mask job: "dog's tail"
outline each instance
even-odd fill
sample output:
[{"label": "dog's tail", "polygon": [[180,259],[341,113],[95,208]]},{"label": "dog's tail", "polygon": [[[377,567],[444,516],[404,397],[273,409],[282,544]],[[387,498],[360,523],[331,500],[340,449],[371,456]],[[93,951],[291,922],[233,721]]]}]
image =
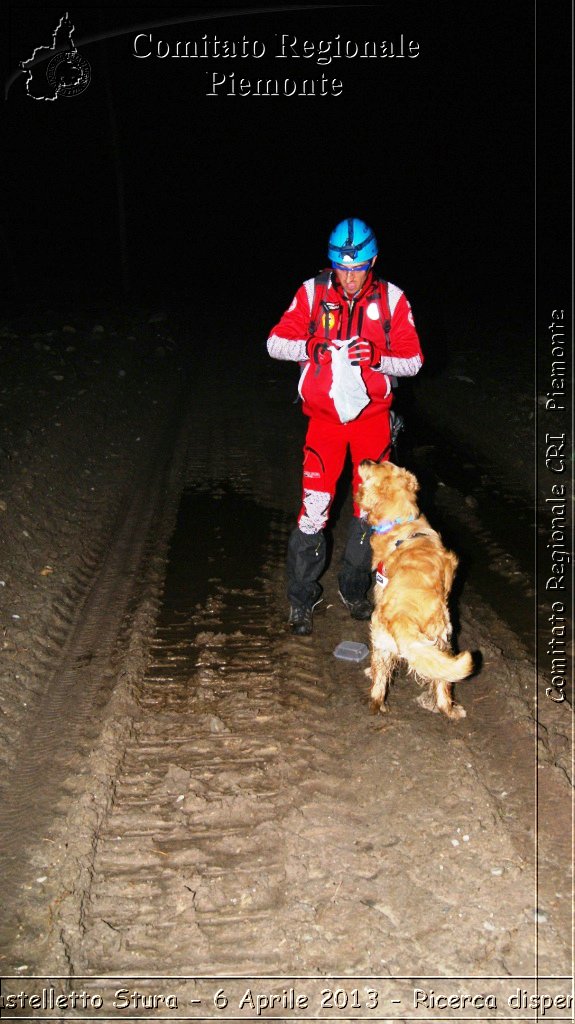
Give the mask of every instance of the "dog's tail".
[{"label": "dog's tail", "polygon": [[456,655],[434,643],[415,628],[411,627],[395,633],[400,655],[408,662],[409,668],[417,673],[423,679],[431,681],[456,682],[464,679],[470,675],[474,668],[473,658],[469,650]]}]

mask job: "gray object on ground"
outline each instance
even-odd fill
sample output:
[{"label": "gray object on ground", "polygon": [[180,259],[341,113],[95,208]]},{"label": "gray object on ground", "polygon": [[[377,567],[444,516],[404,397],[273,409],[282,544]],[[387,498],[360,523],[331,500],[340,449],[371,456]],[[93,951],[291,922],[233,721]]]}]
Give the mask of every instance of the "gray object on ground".
[{"label": "gray object on ground", "polygon": [[334,656],[339,659],[357,662],[362,661],[368,655],[369,651],[368,647],[363,643],[351,641],[342,641],[333,651]]}]

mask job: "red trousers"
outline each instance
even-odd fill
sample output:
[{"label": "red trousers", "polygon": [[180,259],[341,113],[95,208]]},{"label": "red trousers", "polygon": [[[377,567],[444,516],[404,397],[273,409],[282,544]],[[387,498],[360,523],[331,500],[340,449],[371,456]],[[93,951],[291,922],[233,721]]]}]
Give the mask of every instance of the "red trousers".
[{"label": "red trousers", "polygon": [[[322,419],[310,419],[304,447],[303,476],[303,500],[297,524],[303,533],[310,534],[320,532],[327,522],[337,483],[343,469],[347,452],[349,447],[353,468],[353,495],[359,486],[358,464],[365,459],[379,460],[389,458],[390,434],[389,409],[385,408],[381,415],[372,415],[364,420],[360,418],[345,424]],[[353,515],[359,516],[359,509],[354,501]]]}]

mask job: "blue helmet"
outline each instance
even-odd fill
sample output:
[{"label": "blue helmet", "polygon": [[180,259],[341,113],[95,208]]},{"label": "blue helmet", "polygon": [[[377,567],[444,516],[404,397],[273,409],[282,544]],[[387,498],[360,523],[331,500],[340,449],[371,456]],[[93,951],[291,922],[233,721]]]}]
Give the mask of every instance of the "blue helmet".
[{"label": "blue helmet", "polygon": [[342,221],[335,227],[330,236],[328,246],[328,256],[332,263],[342,266],[348,266],[361,265],[371,260],[378,252],[377,243],[373,231],[361,220],[357,218],[349,218]]}]

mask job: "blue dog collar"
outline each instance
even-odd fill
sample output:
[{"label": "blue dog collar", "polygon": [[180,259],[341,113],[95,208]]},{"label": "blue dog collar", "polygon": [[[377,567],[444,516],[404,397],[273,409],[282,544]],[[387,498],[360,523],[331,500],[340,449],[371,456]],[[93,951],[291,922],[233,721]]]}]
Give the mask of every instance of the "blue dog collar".
[{"label": "blue dog collar", "polygon": [[388,532],[397,525],[407,523],[414,521],[415,517],[413,514],[406,518],[402,518],[400,517],[393,520],[385,520],[375,526],[371,527],[371,532],[379,534],[384,534]]}]

